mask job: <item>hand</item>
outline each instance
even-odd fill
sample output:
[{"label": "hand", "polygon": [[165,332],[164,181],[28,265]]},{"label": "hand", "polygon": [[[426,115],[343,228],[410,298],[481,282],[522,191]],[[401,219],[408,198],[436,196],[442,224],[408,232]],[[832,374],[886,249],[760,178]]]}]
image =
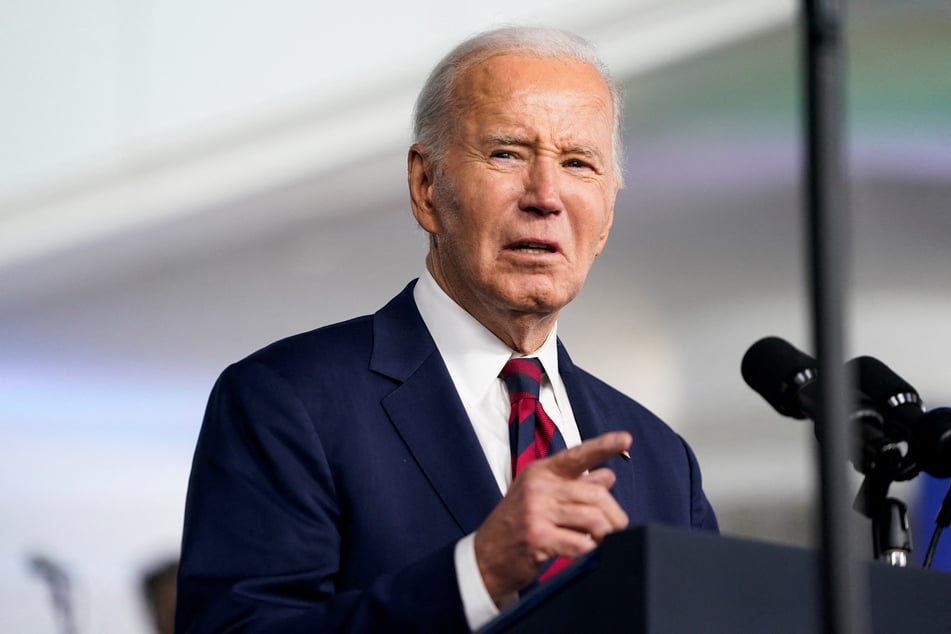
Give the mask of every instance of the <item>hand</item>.
[{"label": "hand", "polygon": [[629,449],[633,438],[627,432],[612,432],[597,437],[547,458],[528,464],[514,481],[507,494],[489,515],[475,534],[475,553],[480,572],[489,594],[497,604],[531,582],[545,562],[555,556],[578,557],[592,550],[607,534],[626,527],[629,519],[609,492],[616,478],[611,469],[603,468],[588,473],[589,469]]}]

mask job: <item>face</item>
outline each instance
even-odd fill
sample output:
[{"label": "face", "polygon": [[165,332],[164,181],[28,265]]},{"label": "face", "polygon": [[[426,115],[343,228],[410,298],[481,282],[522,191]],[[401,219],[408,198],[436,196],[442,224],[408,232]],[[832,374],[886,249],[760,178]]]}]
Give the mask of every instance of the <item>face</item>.
[{"label": "face", "polygon": [[461,107],[456,116],[455,131],[441,166],[434,166],[417,145],[410,152],[410,182],[414,213],[421,226],[432,235],[429,266],[438,283],[454,300],[494,332],[497,324],[527,316],[554,316],[578,294],[594,259],[602,250],[611,225],[617,188],[612,159],[612,107],[609,89],[595,68],[583,62],[547,59],[504,53],[474,66],[457,79],[454,94]]}]

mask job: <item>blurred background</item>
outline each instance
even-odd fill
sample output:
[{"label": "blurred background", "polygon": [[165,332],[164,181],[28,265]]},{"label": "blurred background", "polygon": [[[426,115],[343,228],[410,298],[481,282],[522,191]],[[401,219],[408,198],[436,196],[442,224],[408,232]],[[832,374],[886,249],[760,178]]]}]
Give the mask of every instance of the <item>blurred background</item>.
[{"label": "blurred background", "polygon": [[[151,631],[142,577],[165,570],[177,555],[188,470],[208,391],[223,366],[282,336],[375,310],[422,271],[426,241],[410,215],[404,179],[411,104],[430,67],[457,40],[487,27],[520,22],[567,28],[593,40],[626,89],[626,188],[619,198],[612,238],[577,301],[563,313],[559,329],[575,361],[651,407],[691,442],[702,464],[706,487],[726,533],[786,544],[813,545],[815,444],[811,423],[783,419],[743,383],[738,369],[743,352],[762,335],[778,335],[811,352],[802,219],[801,71],[797,3],[791,0],[615,0],[452,3],[437,1],[322,3],[299,1],[3,0],[0,9],[0,361],[0,632],[59,632],[49,590],[67,577],[80,632],[137,634]],[[853,219],[847,353],[877,356],[914,385],[930,406],[951,404],[951,17],[947,0],[847,2],[847,111],[850,194]],[[912,506],[919,499],[921,479],[893,491]],[[930,534],[932,518],[924,514],[914,527]]]}]

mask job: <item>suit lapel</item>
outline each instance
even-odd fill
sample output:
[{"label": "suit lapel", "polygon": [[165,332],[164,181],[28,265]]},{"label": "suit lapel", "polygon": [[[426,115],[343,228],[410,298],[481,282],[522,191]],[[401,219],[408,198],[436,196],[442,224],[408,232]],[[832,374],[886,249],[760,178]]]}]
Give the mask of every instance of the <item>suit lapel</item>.
[{"label": "suit lapel", "polygon": [[[412,296],[413,282],[374,316],[374,341],[370,369],[394,379],[400,384],[381,401],[385,411],[434,489],[464,534],[474,531],[500,500],[501,495],[467,415],[441,358],[417,310]],[[588,439],[625,425],[611,425],[621,412],[612,411],[600,397],[594,380],[575,366],[559,341],[559,368],[582,439]],[[618,477],[612,493],[632,519],[636,518],[634,469],[631,464],[617,456],[604,464],[614,470]]]},{"label": "suit lapel", "polygon": [[382,405],[405,443],[436,492],[464,534],[474,531],[502,497],[482,449],[443,362],[415,306],[411,284],[374,316],[374,343],[370,369],[399,381],[400,385],[382,399]]},{"label": "suit lapel", "polygon": [[[614,423],[622,413],[614,410],[598,395],[594,379],[578,368],[574,366],[564,347],[558,340],[559,369],[582,440],[587,440],[612,430],[625,429],[626,425]],[[637,514],[637,508],[635,504],[636,484],[633,465],[619,456],[607,461],[604,465],[612,469],[618,477],[611,492],[633,521]],[[632,442],[637,443],[639,439],[635,437]]]}]

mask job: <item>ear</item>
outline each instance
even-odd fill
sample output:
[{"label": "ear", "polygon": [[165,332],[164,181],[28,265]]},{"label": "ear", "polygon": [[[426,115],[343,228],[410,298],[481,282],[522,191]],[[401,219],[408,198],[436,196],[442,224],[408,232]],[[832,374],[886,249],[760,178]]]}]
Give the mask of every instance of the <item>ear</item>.
[{"label": "ear", "polygon": [[434,186],[433,175],[434,171],[432,163],[421,145],[413,144],[408,151],[407,162],[407,170],[410,199],[413,214],[420,226],[430,234],[439,234],[440,226],[433,200],[433,190]]}]

